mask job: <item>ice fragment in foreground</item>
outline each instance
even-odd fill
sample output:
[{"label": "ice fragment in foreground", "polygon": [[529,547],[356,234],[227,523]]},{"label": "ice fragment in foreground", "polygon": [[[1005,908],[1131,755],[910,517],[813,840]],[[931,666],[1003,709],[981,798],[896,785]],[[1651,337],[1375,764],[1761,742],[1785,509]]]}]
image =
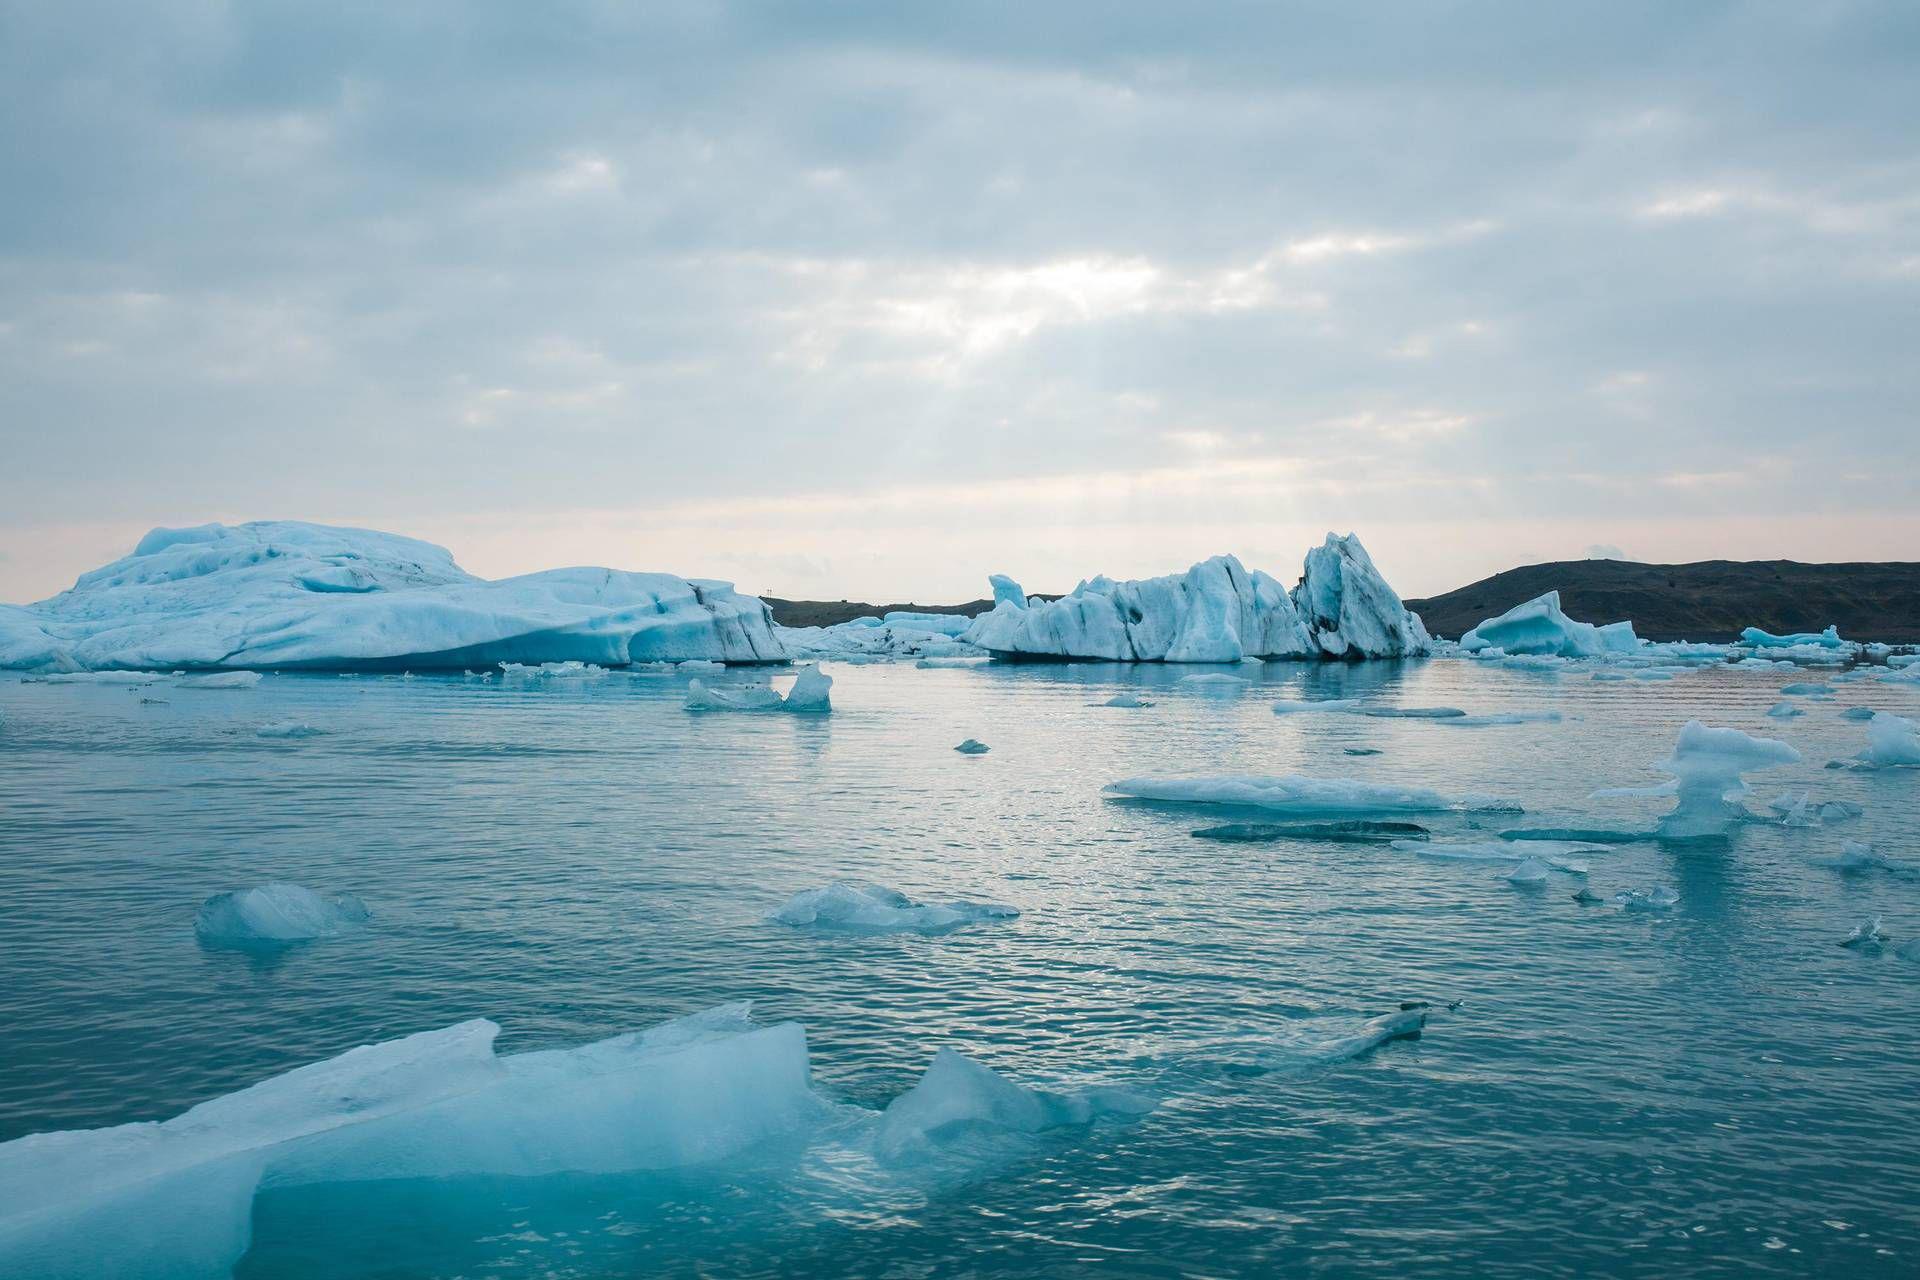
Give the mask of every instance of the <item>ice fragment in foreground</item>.
[{"label": "ice fragment in foreground", "polygon": [[972,738],[968,738],[954,748],[955,751],[963,754],[976,755],[987,753],[990,749],[987,745]]},{"label": "ice fragment in foreground", "polygon": [[1920,766],[1920,726],[1912,720],[1880,711],[1873,716],[1867,727],[1868,747],[1860,758],[1869,763],[1884,767],[1907,767]]}]

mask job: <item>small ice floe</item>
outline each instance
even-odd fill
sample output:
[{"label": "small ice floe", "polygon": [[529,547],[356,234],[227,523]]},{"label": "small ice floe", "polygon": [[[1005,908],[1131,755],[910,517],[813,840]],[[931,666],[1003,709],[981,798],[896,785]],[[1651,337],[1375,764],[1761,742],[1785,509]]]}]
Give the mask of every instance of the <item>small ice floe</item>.
[{"label": "small ice floe", "polygon": [[1801,716],[1806,713],[1800,708],[1783,700],[1775,703],[1765,714],[1772,718],[1792,718]]},{"label": "small ice floe", "polygon": [[1330,698],[1315,700],[1297,700],[1285,699],[1274,702],[1272,710],[1275,715],[1282,715],[1315,712],[1336,712],[1349,711],[1361,706],[1361,699]]},{"label": "small ice floe", "polygon": [[23,677],[22,683],[35,684],[88,684],[118,686],[142,686],[170,680],[172,676],[167,673],[147,671],[95,671],[63,672]]},{"label": "small ice floe", "polygon": [[1876,949],[1889,940],[1882,928],[1883,918],[1875,915],[1871,920],[1863,921],[1855,926],[1848,936],[1840,942],[1839,946],[1851,948],[1872,948]]},{"label": "small ice floe", "polygon": [[1393,843],[1401,841],[1425,841],[1429,835],[1428,829],[1416,823],[1399,821],[1346,820],[1328,822],[1284,824],[1236,823],[1201,829],[1191,833],[1198,838],[1243,843],[1266,843],[1290,840],[1321,841],[1336,843]]},{"label": "small ice floe", "polygon": [[1542,887],[1548,879],[1551,871],[1546,863],[1537,858],[1527,857],[1511,868],[1502,878],[1510,884],[1520,887]]},{"label": "small ice floe", "polygon": [[1383,754],[1381,749],[1369,747],[1345,747],[1342,753],[1348,756],[1361,757]]},{"label": "small ice floe", "polygon": [[1423,843],[1406,840],[1396,840],[1391,843],[1394,849],[1440,860],[1514,864],[1537,863],[1549,870],[1577,876],[1585,876],[1590,868],[1586,860],[1572,855],[1595,851],[1573,842],[1529,842],[1520,848],[1506,841],[1459,841]]},{"label": "small ice floe", "polygon": [[1857,706],[1847,708],[1840,713],[1840,718],[1849,721],[1870,721],[1876,713],[1872,708]]},{"label": "small ice floe", "polygon": [[139,699],[140,705],[150,705],[161,706],[170,705],[170,700],[151,696],[144,696]]},{"label": "small ice floe", "polygon": [[498,664],[503,680],[537,680],[594,679],[608,677],[611,673],[609,669],[598,665],[575,660],[528,664],[504,661]]},{"label": "small ice floe", "polygon": [[686,673],[710,672],[724,670],[726,664],[706,659],[691,659],[675,663],[675,670]]},{"label": "small ice floe", "polygon": [[977,755],[986,754],[990,749],[987,745],[973,738],[968,738],[954,748],[956,752],[968,755]]},{"label": "small ice floe", "polygon": [[1787,696],[1818,697],[1832,696],[1831,686],[1822,682],[1794,682],[1781,687],[1780,693]]},{"label": "small ice floe", "polygon": [[1249,683],[1246,677],[1217,672],[1187,674],[1180,677],[1177,683],[1214,686],[1235,686]]},{"label": "small ice floe", "polygon": [[1151,701],[1144,700],[1131,693],[1120,693],[1107,700],[1102,705],[1107,707],[1122,708],[1145,708],[1154,705]]},{"label": "small ice floe", "polygon": [[1465,718],[1468,713],[1460,708],[1442,706],[1436,707],[1386,708],[1369,708],[1363,714],[1376,718],[1422,719],[1439,720]]},{"label": "small ice floe", "polygon": [[1590,888],[1584,885],[1571,895],[1572,900],[1583,905],[1590,905],[1602,903],[1604,899]]},{"label": "small ice floe", "polygon": [[1119,797],[1168,803],[1242,806],[1307,815],[1382,812],[1434,812],[1487,806],[1477,801],[1451,799],[1427,788],[1339,779],[1322,779],[1291,775],[1206,775],[1190,777],[1144,776],[1117,781],[1104,789],[1108,794]]},{"label": "small ice floe", "polygon": [[350,894],[322,895],[299,885],[275,882],[248,889],[214,894],[201,905],[195,920],[195,933],[205,945],[223,947],[272,947],[333,936],[358,927],[368,920],[371,914],[360,899]]},{"label": "small ice floe", "polygon": [[1631,673],[1624,671],[1603,669],[1593,672],[1591,679],[1597,682],[1622,682],[1632,679]]},{"label": "small ice floe", "polygon": [[978,656],[938,656],[922,657],[916,661],[915,666],[920,669],[960,669],[986,665],[992,660],[984,654]]},{"label": "small ice floe", "polygon": [[1662,913],[1670,911],[1680,900],[1678,893],[1669,886],[1659,885],[1647,890],[1625,890],[1615,895],[1613,901],[1629,913]]},{"label": "small ice floe", "polygon": [[735,687],[709,686],[697,676],[689,681],[685,705],[688,711],[780,711],[802,713],[826,713],[831,711],[830,690],[833,680],[817,666],[801,667],[794,683],[784,697],[769,685],[747,684]]},{"label": "small ice floe", "polygon": [[1920,726],[1912,720],[1880,711],[1869,720],[1867,729],[1868,745],[1858,760],[1876,767],[1920,767]]},{"label": "small ice floe", "polygon": [[322,735],[323,731],[304,722],[289,721],[262,725],[256,729],[256,736],[267,739],[286,740],[303,739]]},{"label": "small ice floe", "polygon": [[1547,710],[1479,714],[1437,718],[1436,723],[1454,727],[1468,728],[1539,723],[1559,723],[1563,718],[1562,712]]},{"label": "small ice floe", "polygon": [[1890,860],[1875,852],[1869,843],[1843,840],[1841,854],[1810,859],[1813,865],[1845,873],[1858,873],[1875,869],[1892,870],[1894,865]]},{"label": "small ice floe", "polygon": [[1541,672],[1557,672],[1568,665],[1569,660],[1551,655],[1522,655],[1509,655],[1499,659],[1497,665],[1505,669]]},{"label": "small ice floe", "polygon": [[797,892],[766,918],[795,927],[812,927],[871,932],[945,932],[970,924],[1016,918],[1020,912],[1010,905],[987,901],[961,900],[921,903],[894,889],[862,880],[836,880],[823,887]]},{"label": "small ice floe", "polygon": [[1753,737],[1731,728],[1711,728],[1696,719],[1683,726],[1671,755],[1652,767],[1671,776],[1669,782],[1649,787],[1604,789],[1593,793],[1594,798],[1673,795],[1677,801],[1675,808],[1660,819],[1655,830],[1661,838],[1683,840],[1725,836],[1735,822],[1751,820],[1751,813],[1735,800],[1749,791],[1742,774],[1782,764],[1800,763],[1801,755],[1787,744],[1771,739]]},{"label": "small ice floe", "polygon": [[1157,1099],[1129,1089],[1102,1087],[1059,1093],[1026,1087],[952,1049],[941,1048],[915,1086],[892,1101],[879,1118],[875,1140],[876,1152],[889,1163],[916,1156],[950,1138],[989,1136],[995,1134],[1036,1134],[1055,1127],[1087,1125],[1105,1116],[1137,1117],[1156,1109]]},{"label": "small ice floe", "polygon": [[227,690],[250,689],[260,684],[263,678],[262,673],[255,671],[231,671],[212,674],[188,676],[175,682],[175,688],[198,690]]}]

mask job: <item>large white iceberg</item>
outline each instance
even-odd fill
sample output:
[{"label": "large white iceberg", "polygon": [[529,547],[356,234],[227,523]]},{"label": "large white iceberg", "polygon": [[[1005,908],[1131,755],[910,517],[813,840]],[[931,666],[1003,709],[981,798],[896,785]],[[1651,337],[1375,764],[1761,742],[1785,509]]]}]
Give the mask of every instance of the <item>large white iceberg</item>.
[{"label": "large white iceberg", "polygon": [[1885,767],[1907,767],[1920,766],[1920,726],[1914,720],[1880,711],[1873,716],[1867,727],[1868,746],[1862,758],[1870,763]]},{"label": "large white iceberg", "polygon": [[31,606],[0,608],[0,667],[37,670],[162,669],[458,669],[504,662],[578,662],[611,665],[657,660],[782,661],[790,656],[775,635],[768,607],[726,583],[598,568],[564,568],[490,582],[464,572],[441,547],[393,534],[288,521],[153,530],[126,557],[82,576],[67,592]]},{"label": "large white iceberg", "polygon": [[1594,657],[1614,653],[1633,653],[1640,645],[1629,620],[1599,626],[1569,618],[1562,609],[1557,589],[1514,607],[1495,618],[1483,621],[1461,638],[1460,647],[1470,653],[1496,647],[1511,655],[1554,655],[1562,657]]},{"label": "large white iceberg", "polygon": [[1235,556],[1221,556],[1196,564],[1183,574],[1121,582],[1102,577],[1081,582],[1071,594],[1052,601],[1017,601],[1018,587],[995,579],[996,608],[978,618],[961,639],[995,654],[1070,659],[1226,663],[1252,658],[1354,658],[1411,656],[1427,653],[1431,642],[1418,617],[1408,612],[1378,572],[1357,539],[1329,534],[1325,544],[1308,553],[1303,577],[1291,593],[1267,573],[1247,570]]}]

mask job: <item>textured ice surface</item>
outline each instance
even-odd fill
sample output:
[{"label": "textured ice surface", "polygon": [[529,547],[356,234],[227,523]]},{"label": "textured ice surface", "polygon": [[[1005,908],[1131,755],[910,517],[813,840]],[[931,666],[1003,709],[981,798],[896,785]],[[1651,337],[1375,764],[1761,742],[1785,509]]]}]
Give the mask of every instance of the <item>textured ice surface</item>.
[{"label": "textured ice surface", "polygon": [[970,656],[985,657],[984,651],[955,638],[973,624],[971,618],[961,615],[907,613],[895,611],[883,619],[867,617],[827,627],[773,628],[785,649],[796,657],[853,662],[879,662],[929,660],[935,662]]},{"label": "textured ice surface", "polygon": [[1920,725],[1913,720],[1882,712],[1874,715],[1867,725],[1867,747],[1861,758],[1874,765],[1884,767],[1920,767]]},{"label": "textured ice surface", "polygon": [[970,924],[1016,918],[1019,910],[1003,903],[961,900],[919,903],[897,890],[860,880],[836,880],[823,887],[797,892],[767,918],[796,927],[819,927],[874,932],[943,932]]},{"label": "textured ice surface", "polygon": [[1173,803],[1235,805],[1301,814],[1389,812],[1439,812],[1463,806],[1429,788],[1288,775],[1204,775],[1191,777],[1143,776],[1116,781],[1105,788],[1107,793],[1122,797]]},{"label": "textured ice surface", "polygon": [[805,1034],[797,1024],[755,1027],[741,1004],[571,1049],[495,1057],[495,1024],[480,1020],[355,1050],[206,1103],[163,1123],[35,1135],[0,1145],[0,1275],[52,1279],[111,1276],[152,1280],[226,1275],[247,1247],[256,1187],[478,1175],[512,1177],[678,1167],[717,1159],[819,1117],[826,1107],[811,1090]]},{"label": "textured ice surface", "polygon": [[1549,878],[1551,870],[1545,862],[1536,857],[1526,857],[1502,877],[1508,882],[1517,886],[1534,887],[1544,885]]},{"label": "textured ice surface", "polygon": [[994,611],[980,616],[964,638],[973,645],[1001,654],[1139,661],[1230,663],[1250,657],[1390,657],[1427,652],[1430,642],[1423,627],[1381,578],[1356,538],[1331,536],[1307,556],[1304,576],[1291,593],[1265,572],[1249,572],[1234,556],[1220,556],[1194,565],[1184,574],[1122,582],[1102,577],[1082,582],[1071,594],[1051,602],[1035,600],[1018,605],[998,593]]},{"label": "textured ice surface", "polygon": [[194,925],[196,936],[209,945],[232,947],[268,947],[333,936],[363,925],[371,915],[362,900],[348,893],[324,896],[302,886],[284,883],[269,883],[257,887],[213,895],[199,908]]},{"label": "textured ice surface", "polygon": [[789,656],[773,635],[770,613],[759,600],[736,594],[729,584],[598,568],[559,569],[492,582],[462,571],[443,548],[398,535],[286,521],[153,530],[128,556],[82,576],[71,589],[36,605],[0,610],[0,667],[55,670],[126,668],[459,668],[496,662],[582,661],[613,665],[652,659],[780,660]]},{"label": "textured ice surface", "polygon": [[1570,841],[1545,841],[1516,843],[1489,840],[1432,842],[1397,839],[1391,843],[1394,849],[1442,860],[1514,864],[1522,862],[1537,862],[1548,869],[1574,875],[1587,875],[1589,864],[1574,854],[1595,852],[1592,846]]},{"label": "textured ice surface", "polygon": [[1758,628],[1750,627],[1743,630],[1740,637],[1741,644],[1758,649],[1785,649],[1815,647],[1838,650],[1846,647],[1846,642],[1842,640],[1834,626],[1828,626],[1824,631],[1817,633],[1797,633],[1786,635],[1775,635]]},{"label": "textured ice surface", "polygon": [[1558,591],[1552,591],[1480,623],[1460,639],[1461,648],[1470,652],[1496,647],[1511,655],[1550,655],[1562,657],[1593,657],[1611,653],[1631,653],[1640,646],[1629,621],[1600,626],[1570,619],[1562,610]]},{"label": "textured ice surface", "polygon": [[879,1122],[878,1145],[893,1160],[918,1152],[925,1144],[981,1130],[1028,1135],[1059,1126],[1088,1124],[1104,1115],[1136,1116],[1155,1109],[1155,1101],[1144,1093],[1118,1089],[1098,1089],[1059,1094],[1023,1086],[948,1047],[938,1050],[919,1082],[888,1104]]}]

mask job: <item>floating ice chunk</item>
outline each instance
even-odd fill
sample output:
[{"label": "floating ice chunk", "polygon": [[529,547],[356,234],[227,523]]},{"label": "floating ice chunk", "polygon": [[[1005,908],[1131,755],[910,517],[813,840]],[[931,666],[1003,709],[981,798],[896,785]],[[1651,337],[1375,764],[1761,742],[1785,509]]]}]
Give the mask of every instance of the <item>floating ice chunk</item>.
[{"label": "floating ice chunk", "polygon": [[1287,840],[1324,841],[1334,843],[1392,843],[1422,841],[1428,839],[1428,829],[1413,822],[1358,820],[1279,825],[1272,824],[1236,823],[1197,830],[1192,833],[1194,837],[1240,843],[1266,843]]},{"label": "floating ice chunk", "polygon": [[956,638],[970,628],[973,620],[969,615],[953,613],[932,613],[913,611],[891,611],[882,616],[881,623],[883,627],[903,628]]},{"label": "floating ice chunk", "polygon": [[896,890],[865,881],[836,880],[823,887],[797,892],[767,918],[796,927],[820,927],[872,932],[944,932],[970,924],[1016,918],[1019,910],[1007,904],[961,900],[920,904]]},{"label": "floating ice chunk", "polygon": [[325,897],[299,885],[275,882],[244,890],[219,893],[205,900],[195,919],[195,933],[207,945],[230,947],[275,946],[337,935],[364,924],[371,916],[363,901],[348,893]]},{"label": "floating ice chunk", "polygon": [[1545,862],[1529,856],[1513,867],[1503,877],[1508,883],[1521,887],[1536,887],[1543,886],[1550,876],[1550,869]]},{"label": "floating ice chunk", "polygon": [[1218,686],[1235,686],[1244,685],[1249,682],[1245,677],[1223,673],[1195,673],[1181,676],[1177,683]]},{"label": "floating ice chunk", "polygon": [[1876,713],[1872,708],[1856,706],[1848,708],[1841,712],[1840,718],[1851,721],[1870,721]]},{"label": "floating ice chunk", "polygon": [[801,667],[794,684],[784,697],[768,685],[710,686],[696,677],[689,681],[685,704],[688,711],[780,711],[800,713],[825,713],[831,711],[830,689],[833,679],[815,666]]},{"label": "floating ice chunk", "polygon": [[1878,767],[1920,767],[1920,726],[1910,719],[1883,712],[1874,715],[1867,727],[1868,746],[1859,759]]},{"label": "floating ice chunk", "polygon": [[259,671],[232,671],[215,674],[191,676],[177,680],[174,687],[185,690],[225,690],[250,689],[261,683],[263,676]]},{"label": "floating ice chunk", "polygon": [[968,738],[954,748],[956,752],[971,755],[978,755],[987,753],[990,749],[987,745],[973,738]]},{"label": "floating ice chunk", "polygon": [[1590,888],[1584,885],[1571,895],[1573,900],[1584,905],[1596,904],[1603,901],[1602,897]]},{"label": "floating ice chunk", "polygon": [[1567,659],[1549,655],[1513,655],[1501,659],[1498,665],[1506,669],[1546,672],[1557,672],[1569,664]]},{"label": "floating ice chunk", "polygon": [[1894,865],[1890,860],[1874,851],[1870,844],[1853,841],[1843,841],[1841,854],[1833,856],[1809,859],[1813,865],[1847,873],[1861,872],[1873,869],[1893,869]]},{"label": "floating ice chunk", "polygon": [[1861,817],[1865,813],[1862,805],[1848,801],[1827,801],[1820,805],[1817,812],[1822,822],[1827,823]]},{"label": "floating ice chunk", "polygon": [[22,683],[68,684],[89,684],[127,686],[142,686],[173,679],[169,673],[144,671],[83,671],[79,672],[63,672],[26,678]]},{"label": "floating ice chunk", "polygon": [[346,1125],[376,1129],[387,1118],[443,1097],[484,1088],[499,1079],[500,1068],[491,1048],[497,1025],[479,1019],[344,1053],[196,1106],[174,1119],[91,1130],[41,1133],[0,1144],[0,1274],[39,1280],[79,1280],[105,1276],[165,1278],[227,1275],[248,1246],[253,1193],[263,1173],[297,1143],[311,1143]]},{"label": "floating ice chunk", "polygon": [[1593,671],[1592,680],[1600,682],[1624,682],[1633,678],[1631,672],[1616,670],[1604,670]]},{"label": "floating ice chunk", "polygon": [[1612,653],[1631,653],[1640,646],[1629,621],[1599,626],[1571,619],[1562,611],[1559,591],[1552,591],[1516,606],[1496,618],[1485,620],[1461,638],[1461,647],[1470,652],[1497,646],[1510,655],[1550,655],[1562,657],[1592,657]]},{"label": "floating ice chunk", "polygon": [[1786,635],[1775,635],[1751,626],[1743,630],[1740,637],[1741,644],[1757,649],[1785,649],[1805,647],[1817,647],[1829,649],[1840,649],[1846,647],[1846,642],[1842,640],[1834,626],[1829,626],[1819,633],[1797,633]]},{"label": "floating ice chunk", "polygon": [[1831,685],[1820,682],[1795,682],[1783,686],[1780,691],[1783,695],[1792,696],[1821,697],[1830,696],[1832,692]]},{"label": "floating ice chunk", "polygon": [[1850,933],[1839,945],[1850,948],[1867,947],[1877,948],[1889,939],[1882,929],[1883,917],[1875,916],[1856,925]]},{"label": "floating ice chunk", "polygon": [[1586,875],[1590,864],[1572,854],[1592,851],[1589,847],[1575,842],[1529,842],[1519,847],[1510,842],[1491,841],[1422,842],[1397,839],[1392,842],[1393,849],[1442,860],[1514,864],[1518,862],[1536,862],[1552,870],[1574,875]]},{"label": "floating ice chunk", "polygon": [[682,672],[692,673],[697,672],[714,672],[724,670],[725,664],[720,662],[704,659],[686,659],[675,664],[675,669]]},{"label": "floating ice chunk", "polygon": [[977,656],[942,656],[924,657],[917,660],[915,667],[923,669],[962,669],[983,665],[991,660],[986,654]]},{"label": "floating ice chunk", "polygon": [[1147,1095],[1123,1089],[1097,1089],[1068,1094],[1047,1092],[1025,1087],[949,1048],[941,1048],[915,1086],[892,1101],[881,1115],[876,1145],[891,1160],[970,1130],[1030,1135],[1054,1127],[1088,1124],[1105,1115],[1137,1116],[1153,1110],[1157,1102]]},{"label": "floating ice chunk", "polygon": [[[504,661],[498,664],[504,679],[587,679],[608,677],[611,673],[606,667],[579,661],[552,662],[529,664]],[[717,669],[722,664],[709,664]]]},{"label": "floating ice chunk", "polygon": [[1152,706],[1153,702],[1144,700],[1130,693],[1120,693],[1107,700],[1103,705],[1108,707],[1123,708],[1143,708]]},{"label": "floating ice chunk", "polygon": [[1380,749],[1369,747],[1344,747],[1342,753],[1348,756],[1363,757],[1383,754]]},{"label": "floating ice chunk", "polygon": [[1082,582],[1073,593],[1054,601],[1030,600],[1018,606],[996,586],[996,608],[978,618],[964,639],[998,654],[1142,661],[1234,663],[1248,657],[1391,657],[1427,653],[1431,643],[1424,629],[1384,582],[1356,539],[1330,537],[1308,555],[1302,581],[1291,594],[1265,572],[1249,572],[1237,559],[1225,555],[1194,565],[1184,574],[1121,583],[1104,577]]},{"label": "floating ice chunk", "polygon": [[266,724],[256,728],[256,736],[267,739],[285,740],[300,739],[320,736],[324,731],[303,722],[289,721]]},{"label": "floating ice chunk", "polygon": [[1406,708],[1384,707],[1367,709],[1363,714],[1376,718],[1388,718],[1437,720],[1465,718],[1468,714],[1463,709],[1442,706],[1438,707],[1416,707]]},{"label": "floating ice chunk", "polygon": [[1649,890],[1626,890],[1616,894],[1613,900],[1630,913],[1663,913],[1671,910],[1680,900],[1677,892],[1668,886],[1655,886]]},{"label": "floating ice chunk", "polygon": [[1275,702],[1272,709],[1275,715],[1282,715],[1312,712],[1336,712],[1354,710],[1362,705],[1362,699],[1349,699],[1331,698],[1316,700],[1280,700]]},{"label": "floating ice chunk", "polygon": [[1319,779],[1293,775],[1207,775],[1191,777],[1141,776],[1114,782],[1105,789],[1108,794],[1129,798],[1184,804],[1234,805],[1308,815],[1380,812],[1439,812],[1463,807],[1470,802],[1456,802],[1431,789],[1339,779]]},{"label": "floating ice chunk", "polygon": [[1779,701],[1770,708],[1765,714],[1773,718],[1792,718],[1801,716],[1805,714],[1803,710],[1785,701]]},{"label": "floating ice chunk", "polygon": [[1883,681],[1905,684],[1920,684],[1920,665],[1908,665],[1882,673],[1878,678]]},{"label": "floating ice chunk", "polygon": [[1559,723],[1563,718],[1562,712],[1543,710],[1479,714],[1436,718],[1435,723],[1448,726],[1468,728],[1515,725],[1533,723]]},{"label": "floating ice chunk", "polygon": [[1722,835],[1733,823],[1748,816],[1746,809],[1730,798],[1747,792],[1741,774],[1779,765],[1801,762],[1801,755],[1787,744],[1771,739],[1753,737],[1732,728],[1710,728],[1696,719],[1683,726],[1671,755],[1653,767],[1672,776],[1673,782],[1653,789],[1619,789],[1594,794],[1657,794],[1670,790],[1677,798],[1676,808],[1661,819],[1656,829],[1664,837],[1682,839]]}]

